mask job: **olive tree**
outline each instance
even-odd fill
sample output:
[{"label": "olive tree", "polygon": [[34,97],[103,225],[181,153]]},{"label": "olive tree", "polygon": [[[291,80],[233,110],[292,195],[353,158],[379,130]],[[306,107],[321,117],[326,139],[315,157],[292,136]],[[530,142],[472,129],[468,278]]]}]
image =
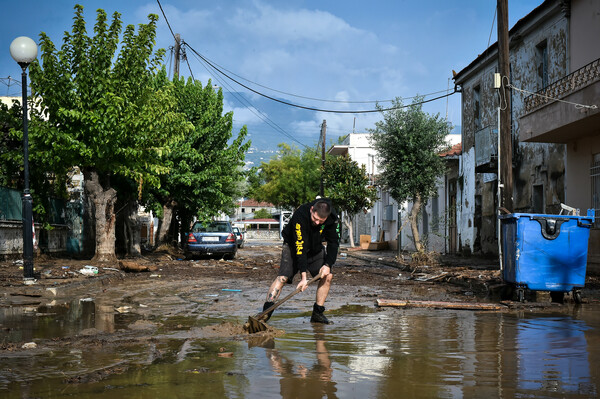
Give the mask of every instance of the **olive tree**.
[{"label": "olive tree", "polygon": [[371,130],[373,134],[373,144],[378,153],[380,171],[379,182],[385,189],[389,190],[392,197],[399,203],[412,200],[413,206],[409,217],[413,236],[413,240],[416,250],[420,252],[424,250],[418,231],[418,215],[425,200],[435,193],[437,179],[444,174],[445,168],[443,160],[439,157],[439,153],[447,147],[446,138],[451,129],[450,124],[438,115],[430,115],[422,110],[422,98],[416,98],[410,106],[404,106],[401,99],[397,98],[393,103],[393,110],[382,111],[383,120],[376,123],[376,128]]}]

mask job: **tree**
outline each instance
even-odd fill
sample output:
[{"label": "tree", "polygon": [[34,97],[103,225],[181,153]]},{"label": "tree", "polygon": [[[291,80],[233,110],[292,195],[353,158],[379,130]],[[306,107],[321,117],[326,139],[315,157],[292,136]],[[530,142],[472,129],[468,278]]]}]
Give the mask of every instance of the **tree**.
[{"label": "tree", "polygon": [[437,114],[433,116],[424,112],[420,103],[423,98],[416,98],[410,106],[403,106],[402,100],[398,98],[393,103],[394,109],[383,112],[383,121],[376,122],[376,128],[372,130],[374,146],[378,153],[381,170],[379,182],[385,188],[389,190],[393,198],[399,203],[409,200],[413,202],[410,218],[413,240],[416,250],[420,252],[424,251],[419,235],[417,220],[423,201],[435,193],[437,179],[444,174],[445,167],[443,161],[438,154],[447,147],[446,138],[451,129],[451,125]]},{"label": "tree", "polygon": [[258,209],[254,214],[254,219],[267,219],[272,218],[272,214],[266,209]]},{"label": "tree", "polygon": [[361,211],[371,208],[377,199],[377,191],[375,187],[369,185],[369,179],[364,165],[360,166],[348,156],[338,156],[334,157],[327,157],[323,171],[323,176],[325,192],[326,196],[331,199],[334,206],[338,211],[342,211],[344,214],[343,222],[349,230],[351,246],[354,247],[354,243],[352,223],[354,216]]},{"label": "tree", "polygon": [[299,206],[314,199],[319,194],[321,162],[320,157],[316,157],[316,148],[306,148],[303,152],[286,144],[282,143],[277,157],[272,159],[267,163],[263,162],[258,173],[258,179],[251,179],[252,189],[247,195],[259,201],[268,202],[280,208],[293,210]]},{"label": "tree", "polygon": [[111,24],[107,26],[107,14],[98,9],[93,38],[87,35],[82,5],[76,5],[72,32],[65,32],[62,46],[59,51],[44,32],[40,33],[41,64],[35,61],[30,67],[32,94],[44,117],[43,121],[32,120],[32,137],[37,149],[36,156],[53,170],[56,176],[66,175],[66,171],[73,166],[79,166],[84,174],[86,196],[92,201],[95,224],[95,261],[115,260],[115,205],[118,195],[111,183],[111,177],[121,176],[136,182],[138,187],[159,185],[159,175],[169,172],[163,160],[173,142],[182,137],[192,127],[176,112],[169,87],[159,90],[152,86],[153,77],[164,55],[164,50],[154,51],[157,15],[150,14],[148,23],[139,25],[137,35],[133,25],[126,26],[120,43],[121,25],[120,14],[115,11]]},{"label": "tree", "polygon": [[175,78],[169,83],[164,69],[156,76],[156,87],[173,86],[177,110],[193,125],[193,129],[174,145],[166,160],[170,168],[170,174],[161,176],[161,186],[153,191],[153,195],[161,205],[162,221],[158,239],[159,244],[168,243],[168,234],[172,218],[176,214],[182,234],[188,229],[194,217],[206,218],[217,215],[221,212],[228,213],[235,207],[237,199],[242,195],[245,174],[243,170],[245,154],[252,143],[246,140],[247,130],[244,125],[236,137],[232,139],[233,112],[223,113],[223,90],[215,91],[210,81],[204,86],[198,81],[191,79]]},{"label": "tree", "polygon": [[23,163],[22,132],[20,138],[16,132],[22,128],[22,108],[18,103],[14,103],[10,108],[5,104],[0,101],[0,169],[2,172],[0,175],[0,186],[15,188],[22,188],[20,172]]}]

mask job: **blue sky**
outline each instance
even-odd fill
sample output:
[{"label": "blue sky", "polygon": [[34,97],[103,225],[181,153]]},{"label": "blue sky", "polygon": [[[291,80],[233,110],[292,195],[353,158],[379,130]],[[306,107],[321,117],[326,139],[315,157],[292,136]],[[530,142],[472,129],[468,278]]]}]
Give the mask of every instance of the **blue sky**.
[{"label": "blue sky", "polygon": [[[460,71],[497,39],[495,15],[496,0],[395,0],[370,2],[349,0],[337,1],[288,0],[284,1],[249,0],[216,1],[192,0],[160,0],[173,31],[200,54],[239,77],[240,81],[267,95],[312,108],[339,110],[373,110],[375,105],[364,101],[380,101],[383,106],[389,105],[386,101],[401,96],[408,103],[413,95],[435,93],[453,89],[452,70]],[[381,119],[381,114],[328,113],[305,110],[276,103],[249,91],[217,74],[210,74],[199,59],[188,50],[188,62],[194,77],[205,84],[210,79],[225,90],[226,109],[234,111],[235,129],[246,123],[253,143],[260,148],[274,148],[277,143],[286,142],[299,146],[312,145],[318,140],[322,121],[327,120],[327,137],[332,139],[351,132],[364,132]],[[41,31],[46,32],[58,47],[61,43],[64,30],[71,30],[75,4],[82,4],[90,34],[96,19],[96,10],[102,7],[110,16],[116,11],[121,14],[124,25],[145,23],[150,12],[160,15],[156,47],[168,48],[174,41],[156,1],[144,0],[21,0],[2,3],[2,23],[0,27],[0,77],[5,84],[8,76],[20,81],[20,67],[10,58],[9,45],[16,36],[29,36],[37,42]],[[453,125],[460,125],[460,94],[424,105],[425,111],[447,117]],[[509,0],[509,27],[540,4],[542,0]],[[20,95],[20,86],[0,84],[0,96]],[[181,64],[181,75],[190,76],[188,64]],[[172,67],[168,54],[164,63]]]}]

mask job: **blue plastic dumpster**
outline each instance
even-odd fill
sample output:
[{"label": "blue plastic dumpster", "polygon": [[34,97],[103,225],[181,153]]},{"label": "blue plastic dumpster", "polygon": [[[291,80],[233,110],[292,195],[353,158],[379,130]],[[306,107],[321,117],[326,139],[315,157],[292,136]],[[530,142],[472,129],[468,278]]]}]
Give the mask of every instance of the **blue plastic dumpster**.
[{"label": "blue plastic dumpster", "polygon": [[504,281],[516,285],[519,302],[524,299],[524,289],[540,291],[563,292],[573,291],[573,297],[578,304],[581,300],[579,289],[584,286],[586,273],[589,233],[594,221],[594,210],[588,210],[587,216],[535,214],[517,213],[499,216],[501,223],[502,242],[503,276]]}]

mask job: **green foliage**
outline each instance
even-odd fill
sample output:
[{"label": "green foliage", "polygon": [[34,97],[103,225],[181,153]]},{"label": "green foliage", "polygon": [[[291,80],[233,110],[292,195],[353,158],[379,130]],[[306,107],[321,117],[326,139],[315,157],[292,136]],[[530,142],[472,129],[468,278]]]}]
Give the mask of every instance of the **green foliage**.
[{"label": "green foliage", "polygon": [[176,202],[175,210],[185,227],[194,216],[205,218],[216,215],[220,212],[227,213],[234,208],[237,199],[242,195],[243,187],[240,183],[244,180],[245,175],[243,169],[245,154],[251,143],[246,141],[247,131],[245,125],[232,140],[233,113],[223,114],[223,98],[222,91],[215,92],[210,81],[203,87],[201,82],[190,79],[186,80],[175,78],[172,82],[168,82],[164,68],[156,77],[155,84],[157,88],[172,87],[174,94],[177,112],[181,113],[194,127],[182,139],[174,144],[165,160],[170,169],[170,174],[162,176],[160,189],[153,192],[162,204],[172,200]]},{"label": "green foliage", "polygon": [[109,188],[109,176],[118,175],[132,180],[140,185],[158,186],[160,182],[158,176],[169,171],[163,159],[170,149],[191,127],[175,109],[170,88],[155,89],[152,78],[161,61],[164,51],[153,52],[155,40],[157,16],[151,13],[148,24],[140,24],[136,35],[133,25],[126,26],[121,44],[119,40],[122,25],[119,13],[114,12],[111,24],[107,25],[107,14],[99,9],[93,37],[88,36],[82,6],[76,5],[72,32],[65,32],[62,46],[59,51],[45,33],[40,33],[41,63],[35,62],[30,66],[32,90],[41,118],[32,120],[31,139],[35,144],[34,157],[58,175],[65,175],[70,167],[77,165],[84,171],[96,171]]},{"label": "green foliage", "polygon": [[337,210],[346,212],[348,215],[352,216],[366,209],[370,209],[377,198],[377,191],[375,187],[369,185],[369,179],[364,165],[359,166],[357,162],[352,160],[347,156],[327,157],[324,167],[323,174],[325,194],[332,202]]},{"label": "green foliage", "polygon": [[266,209],[258,209],[254,214],[254,219],[267,219],[272,218],[272,216],[270,212]]},{"label": "green foliage", "polygon": [[321,159],[317,157],[315,148],[307,148],[303,152],[282,142],[279,146],[279,154],[267,163],[263,162],[256,178],[252,178],[252,188],[250,196],[259,201],[264,201],[285,209],[294,209],[301,205],[314,199],[319,192],[321,173]]},{"label": "green foliage", "polygon": [[18,103],[14,103],[10,108],[5,104],[0,102],[0,171],[0,186],[16,189],[22,189],[23,185],[21,174],[23,166],[22,129],[22,108]]},{"label": "green foliage", "polygon": [[445,167],[443,160],[439,157],[439,153],[447,148],[446,137],[451,129],[449,123],[438,115],[432,116],[422,111],[422,105],[418,104],[423,98],[416,98],[411,106],[404,108],[401,99],[396,99],[393,104],[397,108],[383,113],[383,121],[377,122],[373,134],[373,144],[379,155],[379,165],[381,170],[379,183],[389,190],[393,198],[400,203],[409,200],[414,200],[418,196],[424,199],[434,194],[437,179],[444,174]]}]

